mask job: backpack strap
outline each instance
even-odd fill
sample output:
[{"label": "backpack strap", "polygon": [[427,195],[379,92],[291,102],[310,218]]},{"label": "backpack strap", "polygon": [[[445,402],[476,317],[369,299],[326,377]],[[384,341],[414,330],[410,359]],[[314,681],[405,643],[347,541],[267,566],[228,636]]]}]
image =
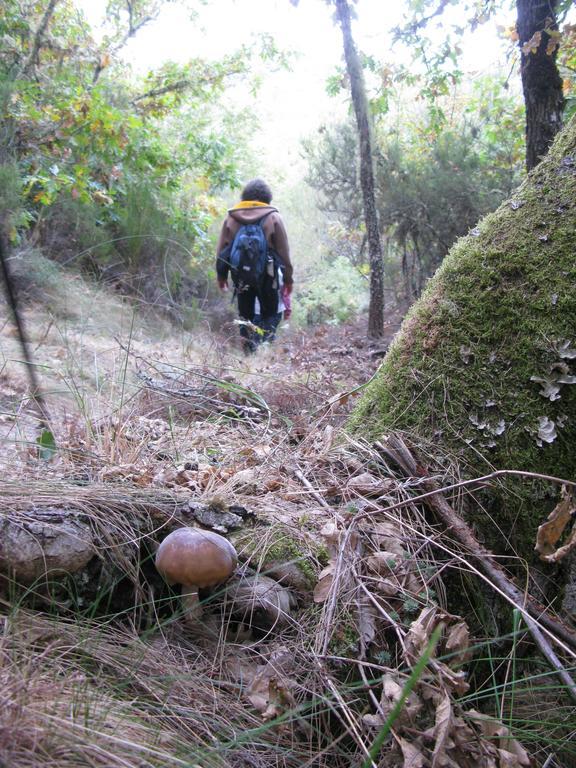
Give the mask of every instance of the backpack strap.
[{"label": "backpack strap", "polygon": [[259,219],[255,222],[253,223],[257,223],[262,226],[264,221],[268,218],[271,214],[276,212],[276,210],[271,210],[273,211],[269,211],[266,213]]}]

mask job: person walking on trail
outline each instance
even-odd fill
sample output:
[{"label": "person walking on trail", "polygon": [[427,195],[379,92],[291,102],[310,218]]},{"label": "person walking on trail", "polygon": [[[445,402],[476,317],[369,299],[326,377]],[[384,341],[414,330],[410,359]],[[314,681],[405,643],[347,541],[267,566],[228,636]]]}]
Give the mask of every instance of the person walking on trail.
[{"label": "person walking on trail", "polygon": [[255,179],[248,182],[242,191],[240,202],[229,210],[222,226],[217,246],[217,280],[221,291],[228,291],[228,275],[232,278],[240,319],[245,322],[240,327],[244,352],[253,352],[261,342],[273,340],[283,312],[290,315],[290,301],[293,285],[293,272],[286,229],[278,209],[271,205],[272,193],[267,183],[261,179]]}]

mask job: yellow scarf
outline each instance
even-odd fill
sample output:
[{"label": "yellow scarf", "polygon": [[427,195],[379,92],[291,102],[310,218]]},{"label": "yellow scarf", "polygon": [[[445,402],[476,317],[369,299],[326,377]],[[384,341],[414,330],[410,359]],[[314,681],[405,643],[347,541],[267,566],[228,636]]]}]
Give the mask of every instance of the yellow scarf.
[{"label": "yellow scarf", "polygon": [[233,209],[244,208],[249,208],[256,207],[260,206],[269,207],[269,204],[258,201],[242,201],[235,205]]}]

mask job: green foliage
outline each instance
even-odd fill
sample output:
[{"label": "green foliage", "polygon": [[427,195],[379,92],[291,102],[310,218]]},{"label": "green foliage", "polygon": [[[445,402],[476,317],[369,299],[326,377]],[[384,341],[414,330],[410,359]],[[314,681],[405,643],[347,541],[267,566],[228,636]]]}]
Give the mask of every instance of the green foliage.
[{"label": "green foliage", "polygon": [[294,320],[313,325],[320,323],[338,324],[346,321],[367,307],[368,286],[366,281],[345,257],[338,256],[334,259],[323,263],[317,266],[315,272],[306,279],[294,304]]},{"label": "green foliage", "polygon": [[[513,189],[521,169],[524,139],[518,130],[522,109],[520,102],[510,94],[504,95],[497,82],[489,79],[477,82],[470,93],[455,92],[450,99],[451,120],[438,129],[436,119],[416,108],[411,113],[403,102],[403,97],[398,99],[398,113],[379,117],[375,132],[376,155],[376,194],[380,223],[389,244],[390,254],[401,267],[408,297],[419,294],[426,280],[438,266],[454,241],[469,230],[483,214],[495,208]],[[353,235],[362,233],[362,212],[356,135],[352,123],[345,123],[328,130],[324,129],[316,141],[308,141],[304,147],[309,163],[308,182],[321,192],[323,208],[338,217],[348,232],[349,257],[359,269],[364,262],[363,238]],[[388,269],[388,274],[395,269],[392,263]]]},{"label": "green foliage", "polygon": [[562,30],[557,62],[560,73],[563,78],[564,91],[566,99],[566,114],[567,118],[572,116],[576,111],[576,24],[565,24]]},{"label": "green foliage", "polygon": [[[10,235],[15,244],[24,245],[31,233],[58,258],[69,263],[76,247],[77,262],[97,274],[117,277],[123,272],[122,284],[136,286],[146,299],[156,301],[163,294],[169,304],[181,297],[188,299],[199,269],[206,264],[208,228],[219,212],[215,196],[220,189],[238,184],[237,157],[242,153],[241,120],[224,106],[226,84],[249,70],[251,51],[243,48],[215,63],[193,58],[184,64],[167,63],[139,80],[131,76],[117,56],[125,42],[159,13],[166,0],[142,0],[128,4],[114,0],[108,3],[107,35],[97,46],[85,21],[71,0],[60,0],[51,11],[48,0],[7,1],[0,10],[0,97],[4,104],[0,126],[0,157],[7,158],[1,169],[2,201],[11,214]],[[281,56],[267,40],[261,41],[268,59]]]},{"label": "green foliage", "polygon": [[[511,0],[487,0],[480,2],[472,0],[406,0],[406,13],[403,24],[393,30],[393,41],[407,47],[413,56],[410,68],[395,64],[390,66],[394,81],[398,83],[408,79],[417,84],[421,95],[429,103],[431,115],[436,115],[438,128],[448,118],[438,101],[462,78],[459,61],[464,47],[462,37],[494,18],[499,11],[511,12],[515,7]],[[568,100],[567,119],[570,115],[571,101],[574,88],[574,62],[576,54],[576,38],[573,24],[562,24],[573,5],[572,0],[561,0],[550,7],[550,17],[555,16],[562,28],[553,34],[547,48],[549,55],[558,55],[558,66],[564,78],[564,90]],[[513,26],[507,29],[500,29],[503,40],[509,45],[511,56],[518,41],[517,29]],[[458,6],[454,13],[452,6]]]},{"label": "green foliage", "polygon": [[57,454],[57,445],[53,434],[49,429],[44,429],[41,434],[36,440],[38,447],[39,456],[42,460],[47,461],[51,460]]}]

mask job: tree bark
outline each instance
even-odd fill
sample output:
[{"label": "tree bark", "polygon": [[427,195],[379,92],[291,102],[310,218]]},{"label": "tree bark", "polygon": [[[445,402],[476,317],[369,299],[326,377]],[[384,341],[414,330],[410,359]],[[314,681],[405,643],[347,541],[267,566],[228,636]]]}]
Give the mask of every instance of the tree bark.
[{"label": "tree bark", "polygon": [[347,0],[335,0],[337,15],[342,32],[345,60],[350,83],[351,94],[358,130],[360,154],[360,180],[363,199],[364,214],[369,250],[370,276],[370,296],[368,330],[370,336],[379,337],[383,335],[384,292],[383,287],[383,260],[375,197],[372,152],[372,143],[368,113],[368,104],[364,84],[362,70],[352,35],[350,15],[350,10]]},{"label": "tree bark", "polygon": [[517,29],[521,54],[521,74],[526,113],[526,166],[528,171],[534,168],[546,153],[555,136],[562,127],[562,116],[564,105],[562,82],[556,63],[557,47],[547,30],[558,30],[555,12],[558,0],[517,0]]}]

